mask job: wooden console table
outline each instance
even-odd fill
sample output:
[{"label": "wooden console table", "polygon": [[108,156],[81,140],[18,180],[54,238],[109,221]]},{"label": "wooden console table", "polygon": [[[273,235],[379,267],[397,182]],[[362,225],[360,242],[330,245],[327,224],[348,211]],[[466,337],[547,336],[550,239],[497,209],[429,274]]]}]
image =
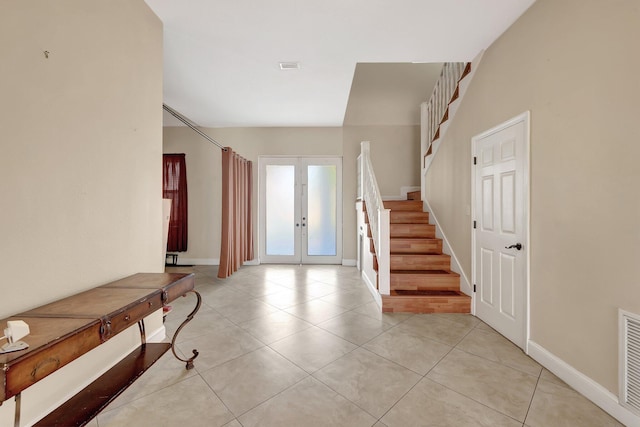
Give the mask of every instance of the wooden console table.
[{"label": "wooden console table", "polygon": [[[92,383],[34,425],[39,426],[84,426],[140,376],[167,351],[171,349],[175,357],[186,363],[186,368],[191,369],[198,352],[194,348],[192,357],[188,359],[179,358],[175,350],[175,341],[180,331],[194,317],[201,305],[201,296],[194,288],[194,275],[171,273],[140,273],[25,312],[0,321],[1,326],[8,320],[23,320],[30,325],[30,334],[22,340],[29,344],[29,349],[0,355],[0,405],[6,400],[15,396],[15,427],[20,426],[20,403],[22,391],[133,325],[138,323],[141,339],[141,345]],[[197,299],[195,308],[186,318],[173,336],[171,343],[146,343],[144,318],[179,297],[193,292]]]}]

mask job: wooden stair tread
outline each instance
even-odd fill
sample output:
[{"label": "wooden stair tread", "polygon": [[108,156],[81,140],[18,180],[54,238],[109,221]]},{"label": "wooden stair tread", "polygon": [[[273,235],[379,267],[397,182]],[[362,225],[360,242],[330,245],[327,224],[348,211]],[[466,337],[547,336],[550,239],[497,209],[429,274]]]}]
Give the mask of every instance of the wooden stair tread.
[{"label": "wooden stair tread", "polygon": [[416,275],[414,274],[425,275],[443,275],[450,276],[459,277],[459,274],[452,271],[446,270],[391,270],[390,273],[393,274],[406,275],[411,274]]},{"label": "wooden stair tread", "polygon": [[392,290],[390,294],[391,297],[398,296],[426,297],[441,296],[462,296],[467,298],[471,298],[459,291],[453,290]]},{"label": "wooden stair tread", "polygon": [[390,236],[392,239],[397,238],[435,238],[435,225],[429,224],[423,223],[425,224],[390,224]]},{"label": "wooden stair tread", "polygon": [[384,208],[388,209],[400,211],[405,211],[422,212],[423,206],[423,202],[418,200],[393,200],[389,201],[384,201]]},{"label": "wooden stair tread", "polygon": [[429,213],[421,211],[401,210],[394,210],[392,209],[390,213],[390,224],[401,224],[403,223],[408,224],[429,224]]},{"label": "wooden stair tread", "polygon": [[396,237],[392,238],[392,240],[401,241],[399,240],[408,241],[423,241],[421,240],[430,241],[441,241],[442,239],[434,237],[430,237],[412,236],[403,236],[401,237]]}]

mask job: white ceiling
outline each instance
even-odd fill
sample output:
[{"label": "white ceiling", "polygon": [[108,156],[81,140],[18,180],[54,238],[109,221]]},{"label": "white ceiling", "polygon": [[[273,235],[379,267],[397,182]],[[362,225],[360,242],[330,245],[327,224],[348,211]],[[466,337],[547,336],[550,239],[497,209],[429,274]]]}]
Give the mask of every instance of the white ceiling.
[{"label": "white ceiling", "polygon": [[[164,102],[204,127],[298,126],[342,126],[356,63],[434,62],[469,61],[489,45],[513,23],[535,0],[325,0],[319,1],[291,0],[145,0],[164,23]],[[298,61],[301,69],[281,71],[278,66],[280,61]]]}]

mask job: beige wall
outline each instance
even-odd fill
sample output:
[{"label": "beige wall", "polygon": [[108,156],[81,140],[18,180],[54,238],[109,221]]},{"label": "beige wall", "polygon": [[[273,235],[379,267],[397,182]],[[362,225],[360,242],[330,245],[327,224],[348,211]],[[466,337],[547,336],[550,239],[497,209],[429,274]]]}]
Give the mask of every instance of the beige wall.
[{"label": "beige wall", "polygon": [[[400,187],[419,185],[419,164],[414,155],[419,151],[419,128],[415,126],[350,126],[342,128],[231,128],[202,129],[221,144],[231,147],[242,156],[254,162],[254,188],[258,189],[258,156],[309,156],[322,155],[343,157],[343,259],[356,259],[356,244],[355,235],[356,159],[360,151],[360,140],[371,140],[372,157],[380,180],[382,194],[400,196]],[[164,127],[164,153],[186,153],[189,199],[189,251],[179,254],[179,259],[193,260],[197,262],[211,262],[219,260],[220,246],[220,213],[219,202],[221,198],[220,149],[211,144],[186,127]],[[254,195],[254,229],[257,233],[257,212],[258,196],[257,191]]]},{"label": "beige wall", "polygon": [[343,219],[344,225],[344,259],[357,259],[357,242],[356,233],[357,221],[354,203],[357,193],[357,175],[356,164],[357,158],[360,153],[360,143],[365,140],[370,142],[371,158],[382,195],[400,197],[401,193],[401,187],[420,185],[420,164],[414,153],[420,153],[420,126],[344,126],[343,149],[344,156],[343,195],[345,206]]},{"label": "beige wall", "polygon": [[[0,8],[0,56],[2,60],[2,77],[0,81],[0,131],[3,163],[0,173],[0,191],[3,207],[0,211],[2,290],[0,318],[139,271],[160,271],[163,267],[161,251],[161,182],[162,24],[142,0],[121,0],[106,2],[67,0],[52,2],[26,0],[18,2],[3,2]],[[48,60],[43,53],[44,49],[50,52]]]},{"label": "beige wall", "polygon": [[470,139],[475,135],[527,110],[531,110],[531,339],[617,395],[617,308],[622,308],[640,314],[640,233],[637,226],[640,215],[640,198],[638,194],[640,146],[639,109],[640,89],[636,72],[640,67],[637,43],[640,38],[640,6],[636,0],[599,1],[595,0],[538,0],[510,29],[487,50],[427,176],[428,199],[467,275],[471,273],[471,235],[466,208],[471,202]]},{"label": "beige wall", "polygon": [[[382,197],[401,197],[401,187],[410,186],[420,186],[420,161],[416,153],[420,153],[420,126],[344,126],[344,137],[345,151],[348,146],[353,150],[355,145],[359,156],[361,141],[370,141],[371,158]],[[353,190],[353,198],[355,198],[355,184]],[[356,165],[354,157],[352,165]]]},{"label": "beige wall", "polygon": [[[52,2],[22,0],[0,2],[0,140],[3,161],[0,170],[0,222],[1,318],[137,272],[157,272],[163,269],[162,248],[161,165],[162,143],[162,24],[142,0],[113,0],[106,2],[78,0],[59,0]],[[27,422],[47,408],[51,401],[65,395],[59,383],[76,387],[65,373],[54,388],[31,387],[23,396],[23,420]],[[98,348],[104,363],[91,362],[84,370],[75,362],[68,367],[84,380],[121,355],[122,347],[128,347],[127,334]],[[0,425],[12,425],[12,401],[0,406]],[[150,336],[158,328],[147,326]],[[48,60],[42,53],[50,51]],[[44,390],[39,398],[37,389]]]},{"label": "beige wall", "polygon": [[[186,153],[189,206],[189,232],[188,251],[179,254],[178,258],[210,263],[219,261],[221,218],[220,204],[221,196],[221,150],[198,135],[187,127],[164,127],[164,153]],[[254,174],[254,189],[258,189],[258,157],[264,155],[315,156],[313,155],[342,156],[342,128],[310,128],[298,127],[294,128],[205,128],[201,129],[224,146],[229,146],[240,155],[253,162]],[[257,243],[258,192],[254,191],[254,238]],[[255,249],[256,259],[258,255],[258,245]]]}]

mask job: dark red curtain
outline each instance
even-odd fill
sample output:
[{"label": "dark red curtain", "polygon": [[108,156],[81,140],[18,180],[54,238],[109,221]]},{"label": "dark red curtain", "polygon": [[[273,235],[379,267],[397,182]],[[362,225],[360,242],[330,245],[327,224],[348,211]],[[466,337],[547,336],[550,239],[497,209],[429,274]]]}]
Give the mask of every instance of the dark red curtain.
[{"label": "dark red curtain", "polygon": [[185,154],[163,154],[163,198],[172,199],[171,214],[169,225],[167,248],[167,252],[180,252],[187,251],[188,235],[188,211],[187,182]]},{"label": "dark red curtain", "polygon": [[222,153],[222,224],[220,262],[218,273],[218,277],[223,278],[230,276],[246,261],[254,258],[252,219],[252,162],[241,157],[228,147]]}]

